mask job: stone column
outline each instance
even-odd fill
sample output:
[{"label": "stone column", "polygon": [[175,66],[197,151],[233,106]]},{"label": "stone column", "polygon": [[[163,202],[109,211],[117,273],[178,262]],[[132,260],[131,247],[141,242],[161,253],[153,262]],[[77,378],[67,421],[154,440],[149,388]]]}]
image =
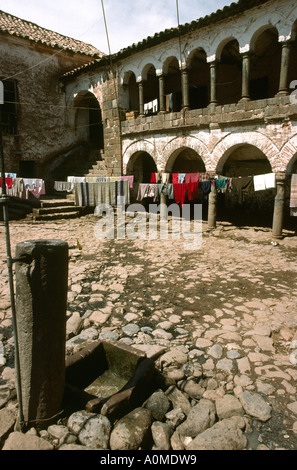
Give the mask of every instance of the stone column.
[{"label": "stone column", "polygon": [[289,70],[290,50],[290,44],[289,42],[286,42],[282,43],[281,65],[280,75],[279,88],[278,94],[281,95],[288,95],[289,93],[288,74]]},{"label": "stone column", "polygon": [[218,62],[214,61],[210,63],[210,104],[217,105],[218,103],[217,99],[216,86],[216,77],[217,63]]},{"label": "stone column", "polygon": [[160,220],[166,220],[167,218],[167,198],[161,191],[160,196]]},{"label": "stone column", "polygon": [[139,90],[139,112],[140,116],[143,116],[144,114],[144,104],[143,87],[143,83],[141,80],[138,84]]},{"label": "stone column", "polygon": [[242,65],[242,93],[241,100],[244,101],[250,100],[249,89],[249,85],[250,65],[250,57],[249,53],[245,53],[243,54]]},{"label": "stone column", "polygon": [[285,188],[285,174],[276,174],[276,193],[274,205],[273,223],[272,232],[272,237],[276,239],[282,239],[283,220],[284,212]]},{"label": "stone column", "polygon": [[217,193],[215,183],[215,181],[211,181],[211,192],[209,193],[208,202],[208,228],[211,229],[215,229],[216,227],[217,206]]},{"label": "stone column", "polygon": [[41,428],[46,427],[56,420],[61,411],[65,385],[65,356],[66,322],[68,279],[68,243],[58,240],[31,240],[16,244],[15,274],[16,286],[16,308],[20,357],[21,390],[23,409],[24,426]]},{"label": "stone column", "polygon": [[159,77],[159,93],[160,111],[158,112],[163,113],[167,112],[166,111],[166,107],[164,89],[164,77],[165,76],[161,75]]},{"label": "stone column", "polygon": [[183,69],[182,72],[181,78],[182,80],[182,96],[183,102],[182,106],[183,110],[189,109],[189,95],[188,76],[187,69]]}]

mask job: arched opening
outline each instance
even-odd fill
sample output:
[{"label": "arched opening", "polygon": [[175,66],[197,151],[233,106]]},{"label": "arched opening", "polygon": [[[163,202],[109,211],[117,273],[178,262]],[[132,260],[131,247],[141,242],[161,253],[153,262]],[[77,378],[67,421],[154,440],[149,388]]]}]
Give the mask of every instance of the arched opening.
[{"label": "arched opening", "polygon": [[127,175],[133,175],[134,177],[133,189],[131,189],[130,196],[131,202],[135,202],[137,199],[139,184],[144,183],[150,183],[151,177],[151,173],[157,173],[157,167],[155,161],[149,153],[143,151],[139,151],[132,155],[127,165],[126,172]]},{"label": "arched opening", "polygon": [[271,226],[273,216],[275,193],[275,188],[260,190],[255,190],[253,177],[256,175],[264,175],[272,173],[272,168],[270,162],[262,151],[256,147],[250,144],[238,144],[225,153],[218,165],[222,168],[222,175],[230,178],[231,184],[231,190],[223,194],[219,194],[218,201],[218,218],[229,220],[238,225],[264,225]]},{"label": "arched opening", "polygon": [[243,144],[237,146],[231,151],[224,164],[222,173],[226,176],[233,177],[241,177],[258,175],[272,172],[271,164],[263,152],[256,147],[252,145],[248,144]]},{"label": "arched opening", "polygon": [[159,96],[159,81],[156,75],[156,69],[152,64],[148,64],[143,71],[143,88],[144,110],[145,114],[156,114],[158,111],[158,106]]},{"label": "arched opening", "polygon": [[198,109],[207,107],[209,103],[210,99],[209,93],[210,87],[210,68],[207,62],[206,57],[206,53],[202,48],[195,50],[190,59],[188,70],[189,92],[189,104],[191,109]]},{"label": "arched opening", "polygon": [[[166,167],[165,172],[172,173],[183,173],[187,174],[192,173],[205,173],[206,169],[203,161],[199,154],[194,150],[187,147],[183,147],[175,150],[169,158]],[[207,219],[208,205],[208,200],[206,196],[200,189],[198,195],[193,198],[195,199],[188,200],[188,194],[186,194],[185,202],[190,205],[191,215],[193,214],[193,208],[195,204],[202,204],[202,216],[205,221]]]},{"label": "arched opening", "polygon": [[88,92],[82,92],[77,95],[75,101],[74,106],[76,110],[75,119],[75,130],[78,137],[78,140],[89,145],[92,149],[104,149],[104,142],[103,129],[102,116],[100,106],[95,96],[91,92],[87,91]]},{"label": "arched opening", "polygon": [[221,52],[217,69],[217,94],[218,104],[222,105],[227,104],[236,103],[241,99],[242,87],[242,58],[239,49],[238,41],[234,39],[230,39],[224,46]]},{"label": "arched opening", "polygon": [[135,111],[135,112],[139,111],[139,98],[138,83],[137,85],[135,74],[131,72],[129,77],[127,86],[128,90],[129,101],[128,106],[128,111]]},{"label": "arched opening", "polygon": [[164,65],[164,90],[166,98],[166,110],[169,112],[180,112],[182,105],[181,80],[181,73],[178,61],[176,57],[168,58]]},{"label": "arched opening", "polygon": [[204,163],[200,156],[199,156],[195,150],[188,148],[182,148],[184,149],[179,149],[174,152],[169,159],[167,163],[167,167],[166,171],[174,173],[201,173],[206,171]]},{"label": "arched opening", "polygon": [[273,97],[277,94],[279,87],[281,56],[281,45],[278,41],[278,30],[274,27],[268,27],[263,31],[254,37],[251,43],[250,68],[250,80],[249,87],[251,100],[265,99]]}]

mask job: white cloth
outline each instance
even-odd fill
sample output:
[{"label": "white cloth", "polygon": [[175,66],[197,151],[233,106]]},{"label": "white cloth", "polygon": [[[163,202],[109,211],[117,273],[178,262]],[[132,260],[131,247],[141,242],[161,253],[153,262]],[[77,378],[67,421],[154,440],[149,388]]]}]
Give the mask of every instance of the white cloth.
[{"label": "white cloth", "polygon": [[255,175],[253,178],[254,185],[254,189],[255,191],[264,190],[266,189],[265,178],[265,176],[263,175]]}]

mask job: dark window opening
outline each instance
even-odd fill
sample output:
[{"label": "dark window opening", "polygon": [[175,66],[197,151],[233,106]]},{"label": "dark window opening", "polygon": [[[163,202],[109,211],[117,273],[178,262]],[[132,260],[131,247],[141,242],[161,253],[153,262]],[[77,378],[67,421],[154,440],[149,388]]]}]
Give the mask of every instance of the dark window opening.
[{"label": "dark window opening", "polygon": [[17,120],[18,122],[17,107],[17,89],[15,81],[9,81],[3,80],[4,92],[4,103],[1,107],[1,115],[2,133],[5,135],[14,135],[18,133]]},{"label": "dark window opening", "polygon": [[208,105],[209,100],[208,97],[208,90],[207,86],[197,86],[199,87],[194,87],[190,89],[190,97],[189,95],[191,109],[195,109],[206,108]]},{"label": "dark window opening", "polygon": [[23,178],[35,178],[35,174],[36,170],[35,165],[35,161],[20,161],[19,164],[19,176]]},{"label": "dark window opening", "polygon": [[268,77],[262,77],[257,79],[251,80],[249,85],[250,89],[250,96],[251,100],[254,100],[265,99],[269,97],[269,82]]}]

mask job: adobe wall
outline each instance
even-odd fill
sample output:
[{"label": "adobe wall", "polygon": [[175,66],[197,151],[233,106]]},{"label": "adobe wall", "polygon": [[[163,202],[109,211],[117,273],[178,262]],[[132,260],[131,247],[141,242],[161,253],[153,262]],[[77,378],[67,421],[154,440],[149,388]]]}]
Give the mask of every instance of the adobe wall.
[{"label": "adobe wall", "polygon": [[5,159],[6,171],[19,173],[19,160],[27,161],[34,160],[36,164],[36,177],[42,176],[42,168],[44,163],[63,150],[72,146],[72,134],[65,124],[65,96],[58,76],[86,62],[91,59],[79,54],[69,54],[57,50],[44,47],[20,38],[15,38],[4,35],[0,37],[1,45],[1,52],[0,61],[2,74],[1,78],[8,78],[17,82],[18,102],[18,135],[3,135],[3,144]]}]

